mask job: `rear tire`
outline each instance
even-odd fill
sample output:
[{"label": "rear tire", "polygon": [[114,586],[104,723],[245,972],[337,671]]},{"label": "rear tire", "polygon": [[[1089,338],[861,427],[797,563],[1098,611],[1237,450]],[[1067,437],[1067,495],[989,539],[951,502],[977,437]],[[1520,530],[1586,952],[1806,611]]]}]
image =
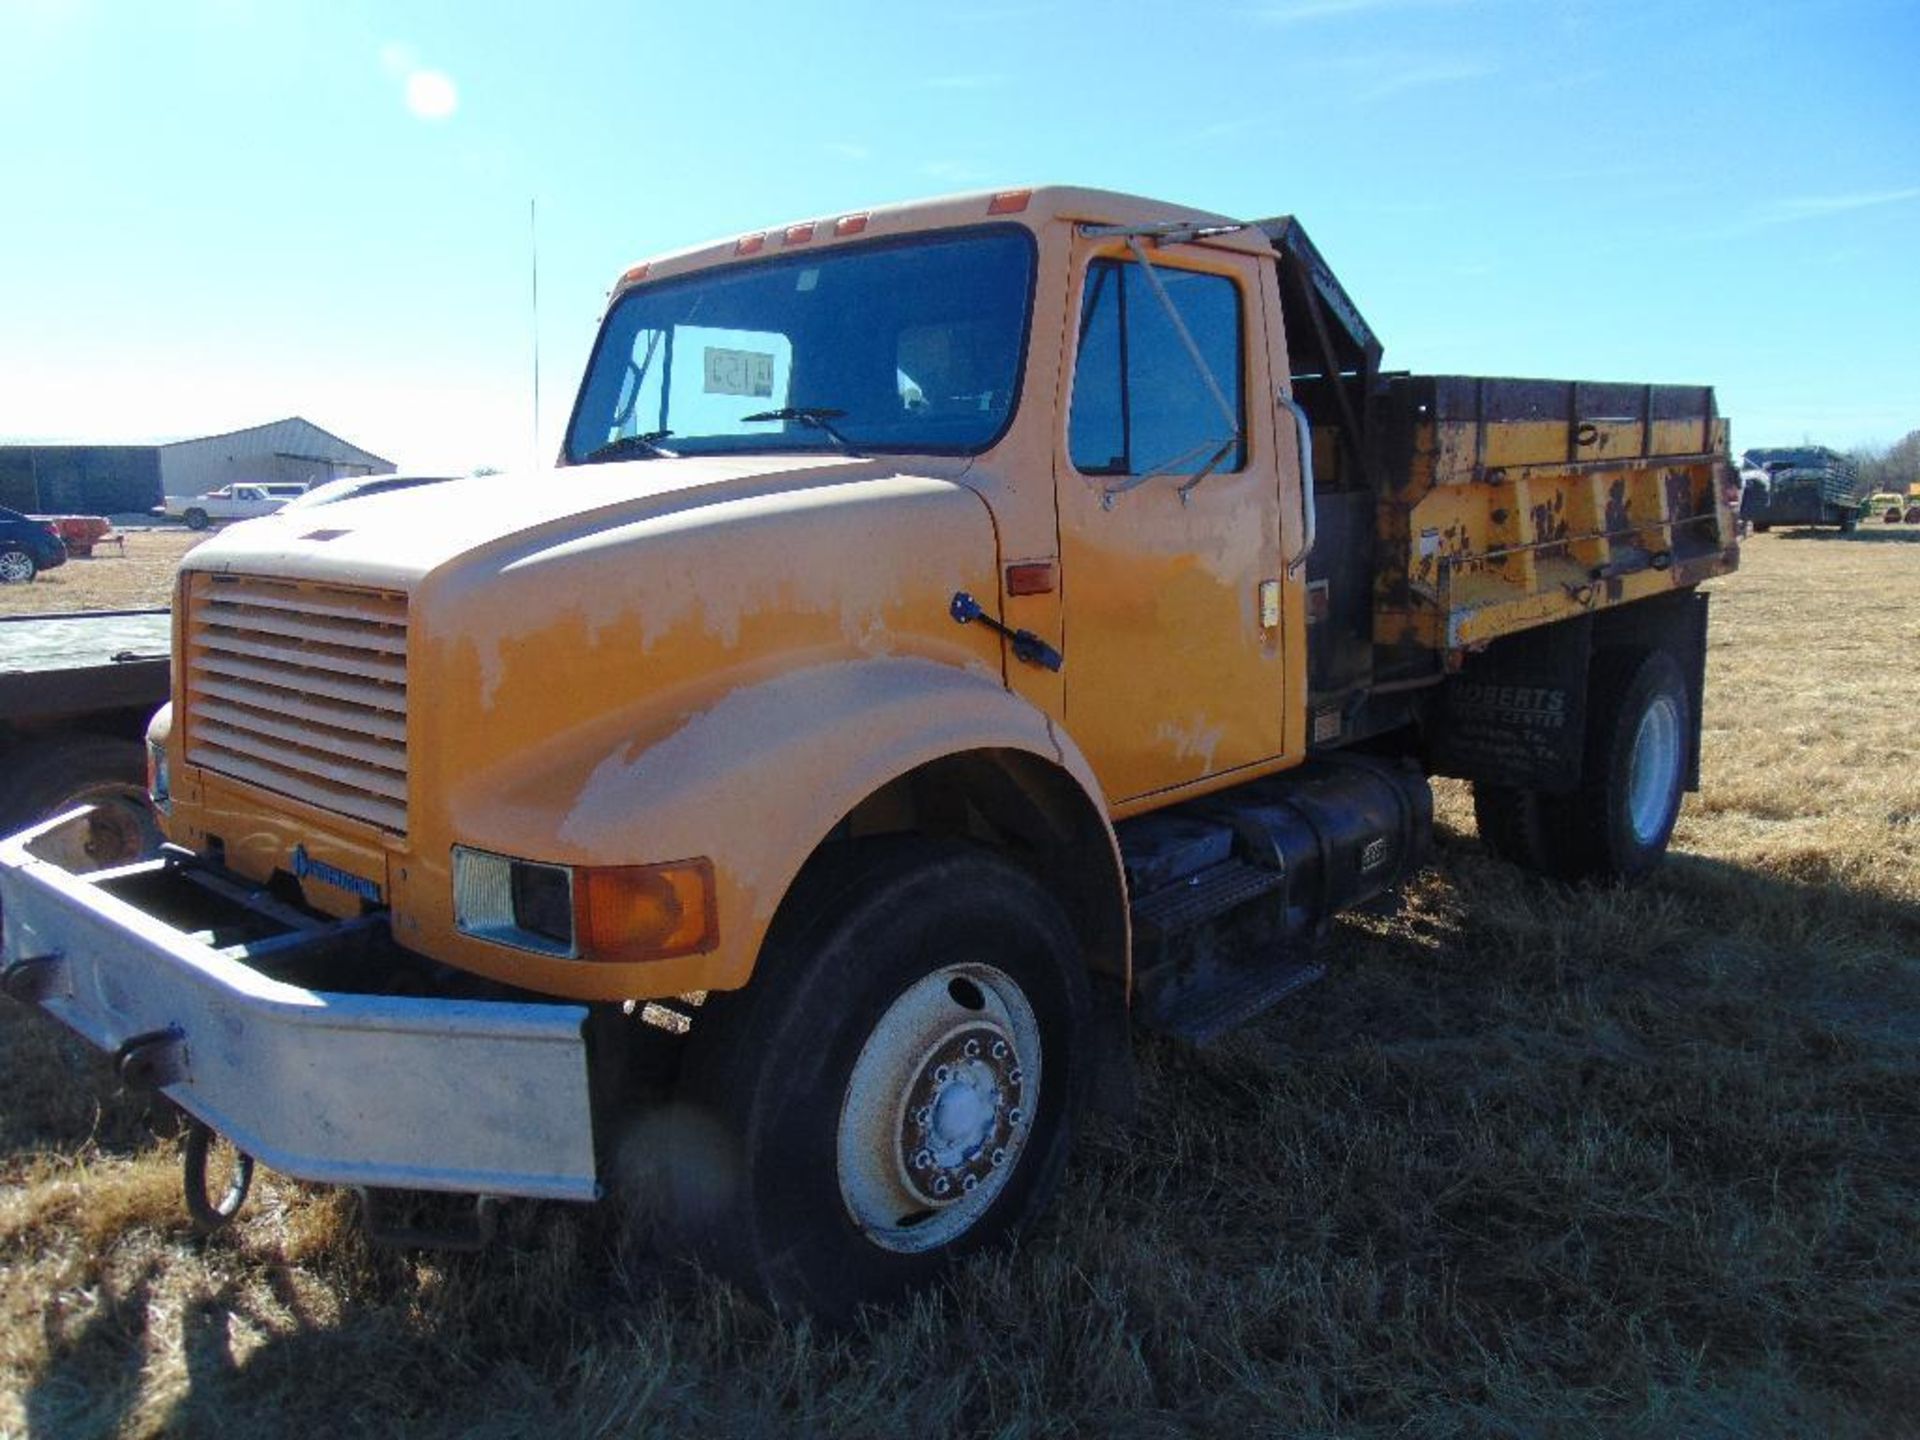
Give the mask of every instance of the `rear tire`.
[{"label": "rear tire", "polygon": [[38,572],[38,567],[32,555],[22,546],[10,544],[0,548],[0,583],[30,583]]},{"label": "rear tire", "polygon": [[197,531],[206,529],[210,522],[210,517],[204,509],[199,507],[191,507],[184,512],[183,518],[188,528]]},{"label": "rear tire", "polygon": [[1556,873],[1556,866],[1544,828],[1541,795],[1536,791],[1520,787],[1474,782],[1473,793],[1475,815],[1481,840],[1494,855],[1511,863],[1544,874]]},{"label": "rear tire", "polygon": [[912,841],[882,846],[854,873],[837,875],[829,902],[787,906],[800,922],[769,945],[747,990],[713,995],[697,1013],[673,1103],[665,1156],[663,1227],[671,1239],[769,1304],[844,1322],[861,1303],[882,1301],[937,1277],[958,1257],[1004,1237],[1038,1215],[1056,1188],[1087,1082],[1089,987],[1074,935],[1059,905],[1030,874],[990,852],[956,844]]},{"label": "rear tire", "polygon": [[1475,806],[1483,840],[1498,856],[1564,881],[1632,882],[1652,871],[1664,857],[1678,813],[1685,785],[1691,725],[1687,688],[1676,661],[1663,650],[1602,650],[1596,654],[1589,672],[1586,747],[1581,788],[1566,796],[1476,783]]}]

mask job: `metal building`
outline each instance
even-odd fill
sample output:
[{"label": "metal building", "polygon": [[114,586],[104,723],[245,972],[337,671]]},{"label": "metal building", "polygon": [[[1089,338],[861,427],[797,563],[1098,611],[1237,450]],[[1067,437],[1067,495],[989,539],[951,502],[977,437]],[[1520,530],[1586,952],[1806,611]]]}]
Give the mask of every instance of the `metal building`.
[{"label": "metal building", "polygon": [[393,462],[354,445],[298,416],[271,423],[216,436],[142,445],[97,445],[82,443],[0,444],[0,504],[26,512],[106,514],[145,511],[161,503],[165,495],[195,495],[240,481],[317,482],[335,478],[394,472]]}]

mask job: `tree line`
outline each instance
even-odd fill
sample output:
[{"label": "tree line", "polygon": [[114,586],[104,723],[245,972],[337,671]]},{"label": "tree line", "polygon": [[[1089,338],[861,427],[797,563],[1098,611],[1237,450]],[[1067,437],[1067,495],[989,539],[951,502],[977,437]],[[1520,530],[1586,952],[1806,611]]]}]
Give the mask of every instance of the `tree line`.
[{"label": "tree line", "polygon": [[1906,494],[1910,485],[1920,484],[1920,430],[1913,430],[1893,445],[1882,450],[1863,448],[1852,451],[1850,455],[1858,467],[1862,493],[1889,491]]}]

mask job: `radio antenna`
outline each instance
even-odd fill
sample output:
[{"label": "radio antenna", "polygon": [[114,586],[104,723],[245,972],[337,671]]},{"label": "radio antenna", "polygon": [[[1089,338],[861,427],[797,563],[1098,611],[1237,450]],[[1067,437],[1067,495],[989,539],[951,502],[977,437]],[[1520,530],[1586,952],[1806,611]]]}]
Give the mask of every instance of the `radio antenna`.
[{"label": "radio antenna", "polygon": [[532,420],[532,461],[536,468],[540,463],[540,414],[539,306],[537,218],[537,197],[529,197],[529,224],[531,279]]}]

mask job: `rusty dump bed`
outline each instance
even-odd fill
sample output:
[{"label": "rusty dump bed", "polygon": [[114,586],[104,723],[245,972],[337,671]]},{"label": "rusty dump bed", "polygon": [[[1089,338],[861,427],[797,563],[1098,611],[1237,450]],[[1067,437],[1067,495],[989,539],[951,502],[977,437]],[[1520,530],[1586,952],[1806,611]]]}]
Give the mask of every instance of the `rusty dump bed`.
[{"label": "rusty dump bed", "polygon": [[1392,651],[1442,651],[1477,646],[1517,630],[1692,585],[1737,567],[1734,515],[1726,499],[1727,435],[1710,388],[1439,376],[1389,377],[1379,398],[1375,643]]},{"label": "rusty dump bed", "polygon": [[1311,416],[1319,541],[1309,562],[1310,676],[1316,704],[1373,687],[1432,678],[1463,652],[1517,631],[1689,586],[1737,567],[1735,516],[1728,503],[1728,433],[1708,387],[1383,373],[1383,345],[1296,219],[1283,216],[1257,223],[1275,248],[1295,396]]}]

